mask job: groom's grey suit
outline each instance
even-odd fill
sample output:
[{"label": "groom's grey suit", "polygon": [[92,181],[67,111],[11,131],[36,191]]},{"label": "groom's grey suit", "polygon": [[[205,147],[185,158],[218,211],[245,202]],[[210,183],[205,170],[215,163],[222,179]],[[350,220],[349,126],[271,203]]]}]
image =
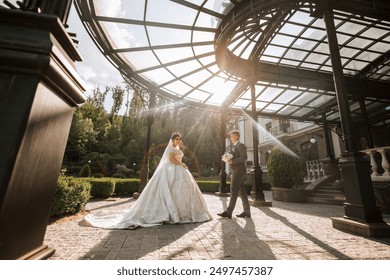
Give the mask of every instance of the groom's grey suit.
[{"label": "groom's grey suit", "polygon": [[246,174],[247,149],[245,145],[239,141],[234,145],[230,145],[230,149],[229,153],[233,154],[232,162],[229,166],[231,177],[230,192],[231,192],[229,204],[225,211],[231,216],[236,204],[237,199],[239,194],[243,203],[244,213],[251,215],[250,214],[250,206],[248,201],[248,197],[244,185],[244,181]]}]

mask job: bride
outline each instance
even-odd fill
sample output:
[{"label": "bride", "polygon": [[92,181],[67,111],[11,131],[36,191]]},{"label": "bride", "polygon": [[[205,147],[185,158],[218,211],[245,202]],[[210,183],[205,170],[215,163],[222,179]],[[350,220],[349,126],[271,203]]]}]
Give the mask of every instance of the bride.
[{"label": "bride", "polygon": [[85,220],[93,226],[103,228],[121,229],[141,227],[147,227],[159,225],[163,223],[188,223],[208,221],[212,219],[202,194],[196,182],[186,166],[182,161],[183,153],[179,148],[181,141],[181,135],[176,132],[173,133],[156,170],[132,208],[125,210],[100,210],[86,216]]}]

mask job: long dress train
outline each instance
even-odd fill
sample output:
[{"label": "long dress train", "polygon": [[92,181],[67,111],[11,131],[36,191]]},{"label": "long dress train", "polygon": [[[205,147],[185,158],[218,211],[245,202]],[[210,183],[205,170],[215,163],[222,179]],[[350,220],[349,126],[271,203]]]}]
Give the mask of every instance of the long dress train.
[{"label": "long dress train", "polygon": [[[190,223],[207,221],[212,219],[202,194],[197,184],[189,170],[174,164],[170,160],[165,160],[165,162],[156,169],[156,171],[131,209],[121,210],[99,210],[87,215],[84,219],[93,226],[103,228],[111,228],[122,229],[140,226],[145,227],[160,225],[163,223]],[[174,153],[175,158],[181,162],[184,153],[179,149],[169,144],[164,155]]]}]

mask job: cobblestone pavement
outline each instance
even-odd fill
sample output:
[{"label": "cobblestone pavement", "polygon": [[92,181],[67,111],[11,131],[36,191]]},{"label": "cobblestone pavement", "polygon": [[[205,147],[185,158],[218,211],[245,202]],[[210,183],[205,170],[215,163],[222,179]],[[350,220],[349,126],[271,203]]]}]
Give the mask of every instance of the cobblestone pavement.
[{"label": "cobblestone pavement", "polygon": [[[44,244],[56,250],[50,260],[77,260],[82,259],[95,260],[126,260],[131,259],[164,260],[168,259],[181,260],[229,259],[234,260],[321,260],[341,259],[358,260],[362,259],[371,260],[390,260],[390,238],[369,238],[343,232],[333,228],[330,217],[342,217],[344,213],[343,206],[331,205],[290,203],[273,201],[272,207],[251,207],[252,219],[242,219],[238,218],[224,219],[216,215],[227,206],[228,198],[220,197],[210,194],[203,194],[214,220],[203,223],[172,225],[163,225],[151,228],[139,228],[135,230],[111,230],[88,227],[83,221],[83,215],[65,218],[51,223],[47,229]],[[97,209],[125,208],[130,207],[135,201],[131,198],[112,198],[105,200],[93,200],[88,203],[86,209],[92,212]],[[238,214],[243,210],[239,199],[234,214]],[[390,215],[383,214],[385,221],[390,224]],[[266,199],[270,199],[270,191],[265,191]]]}]

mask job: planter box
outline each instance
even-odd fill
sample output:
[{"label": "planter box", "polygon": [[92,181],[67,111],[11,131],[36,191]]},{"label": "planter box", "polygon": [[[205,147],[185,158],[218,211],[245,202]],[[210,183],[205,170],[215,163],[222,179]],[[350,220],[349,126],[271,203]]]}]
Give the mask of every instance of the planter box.
[{"label": "planter box", "polygon": [[271,190],[272,190],[272,194],[273,200],[278,201],[290,202],[299,203],[306,203],[307,199],[307,193],[305,189],[298,189],[280,188],[272,187]]}]

